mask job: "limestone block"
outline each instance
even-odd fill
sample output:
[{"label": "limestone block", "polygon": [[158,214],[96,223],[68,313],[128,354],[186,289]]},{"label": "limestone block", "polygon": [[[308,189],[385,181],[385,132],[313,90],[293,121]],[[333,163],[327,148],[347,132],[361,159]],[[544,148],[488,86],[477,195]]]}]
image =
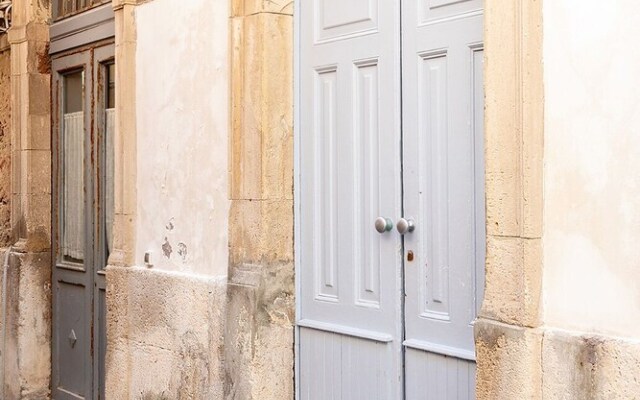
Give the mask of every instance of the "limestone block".
[{"label": "limestone block", "polygon": [[294,268],[291,264],[255,265],[239,265],[232,269],[228,290],[227,319],[225,333],[225,369],[227,378],[225,382],[225,399],[243,400],[282,399],[293,398],[293,367],[294,304]]},{"label": "limestone block", "polygon": [[495,235],[540,238],[542,229],[542,161],[543,147],[544,103],[542,63],[542,21],[540,1],[517,0],[512,2],[487,1],[485,15],[485,122],[487,225],[488,234]]},{"label": "limestone block", "polygon": [[633,340],[628,340],[616,339],[606,340],[600,345],[599,360],[599,368],[600,372],[597,382],[597,398],[608,399],[612,398],[631,399],[640,400],[640,344],[636,338]]},{"label": "limestone block", "polygon": [[28,73],[27,63],[27,59],[26,55],[28,47],[28,43],[24,42],[12,44],[11,49],[11,76],[17,76],[24,75]]},{"label": "limestone block", "polygon": [[10,215],[11,189],[11,128],[12,124],[11,101],[11,51],[4,51],[0,53],[0,247],[9,244],[11,236]]},{"label": "limestone block", "polygon": [[231,0],[231,12],[232,16],[244,16],[261,13],[283,14],[288,15],[293,15],[294,0]]},{"label": "limestone block", "polygon": [[25,213],[26,227],[27,250],[31,252],[40,252],[51,248],[51,194],[46,193],[44,194],[29,194],[21,196],[22,204],[22,209]]},{"label": "limestone block", "polygon": [[476,398],[482,400],[542,399],[541,380],[542,369],[541,358],[542,335],[541,330],[516,327],[489,320],[481,319],[475,323],[476,353],[477,357]]},{"label": "limestone block", "polygon": [[34,194],[51,194],[51,152],[47,150],[24,150],[21,152],[22,160],[21,165],[28,169],[22,173],[26,172],[27,184],[23,189],[23,193]]},{"label": "limestone block", "polygon": [[[20,258],[14,253],[9,258],[9,268],[7,271],[7,291],[6,295],[7,303],[7,310],[6,321],[7,327],[4,347],[5,353],[1,354],[5,369],[5,387],[3,388],[8,399],[18,399],[20,396],[20,371],[18,365],[19,354],[18,353],[18,346],[20,310],[19,306],[20,292]],[[4,251],[1,255],[3,262],[5,255]]]},{"label": "limestone block", "polygon": [[542,249],[540,239],[527,239],[507,237],[497,237],[489,236],[487,242],[485,293],[480,316],[487,318],[515,325],[534,327],[539,325],[542,283],[541,266]]},{"label": "limestone block", "polygon": [[50,252],[38,253],[13,253],[10,258],[7,286],[7,309],[6,354],[1,355],[5,364],[6,382],[5,391],[8,399],[39,399],[48,398],[50,385],[51,355],[51,264]]},{"label": "limestone block", "polygon": [[259,199],[292,198],[293,142],[293,76],[292,67],[293,17],[273,14],[258,14],[240,18],[233,18],[231,23],[232,35],[232,104],[231,177],[231,199]]},{"label": "limestone block", "polygon": [[[293,181],[292,177],[293,165],[293,21],[291,17],[271,15],[261,15],[262,32],[264,40],[264,55],[262,63],[263,77],[262,89],[263,93],[263,105],[262,128],[263,141],[262,146],[262,188],[264,198],[293,198]],[[248,20],[252,20],[256,17],[249,17]]]},{"label": "limestone block", "polygon": [[113,232],[114,238],[114,250],[110,256],[109,263],[118,266],[133,265],[135,261],[134,251],[136,234],[135,227],[135,222],[137,207],[137,138],[136,131],[137,127],[136,114],[136,20],[135,7],[140,0],[116,0],[113,5],[115,12],[115,56],[118,61],[116,65],[116,72],[118,83],[116,87],[116,102],[119,106],[116,115],[116,136],[114,140],[114,206],[115,212]]},{"label": "limestone block", "polygon": [[28,83],[29,93],[27,107],[28,114],[45,115],[49,114],[51,105],[49,96],[51,84],[49,75],[41,74],[28,74],[26,78]]},{"label": "limestone block", "polygon": [[50,20],[51,14],[51,1],[17,1],[13,3],[12,16],[12,22],[14,27],[19,26],[24,26],[30,23],[36,25],[46,24]]},{"label": "limestone block", "polygon": [[[51,66],[49,54],[48,29],[48,25],[46,28],[46,36],[37,38],[30,36],[28,41],[24,43],[24,49],[27,51],[19,53],[23,56],[23,59],[16,62],[25,67],[19,71],[21,75],[43,75],[48,76],[51,72]],[[32,33],[30,29],[27,34]],[[38,29],[39,32],[42,29]]]},{"label": "limestone block", "polygon": [[126,266],[132,265],[134,257],[135,235],[135,225],[134,216],[128,214],[116,213],[114,217],[114,227],[113,231],[114,239],[114,251],[110,254],[108,263],[109,265]]},{"label": "limestone block", "polygon": [[640,399],[640,343],[636,340],[632,341],[618,338],[585,334],[574,332],[548,330],[544,335],[543,348],[543,394],[545,399],[579,400],[586,399]]},{"label": "limestone block", "polygon": [[291,262],[293,258],[293,200],[273,200],[263,201],[237,200],[232,202],[230,213],[230,230],[229,235],[230,257],[232,264],[246,263],[279,262]]},{"label": "limestone block", "polygon": [[136,267],[111,267],[107,267],[107,336],[106,377],[107,397],[114,399],[145,398],[152,399],[164,398],[179,399],[222,399],[222,352],[225,309],[226,277],[214,278],[192,274],[182,274]]},{"label": "limestone block", "polygon": [[542,1],[535,0],[522,2],[522,12],[525,17],[522,20],[522,60],[520,66],[522,70],[522,170],[522,236],[528,238],[538,238],[542,236],[543,211],[543,166],[544,144],[544,82],[542,46]]},{"label": "limestone block", "polygon": [[27,127],[28,135],[24,138],[23,149],[28,150],[45,150],[50,152],[51,136],[51,116],[48,114],[30,114],[27,118]]}]

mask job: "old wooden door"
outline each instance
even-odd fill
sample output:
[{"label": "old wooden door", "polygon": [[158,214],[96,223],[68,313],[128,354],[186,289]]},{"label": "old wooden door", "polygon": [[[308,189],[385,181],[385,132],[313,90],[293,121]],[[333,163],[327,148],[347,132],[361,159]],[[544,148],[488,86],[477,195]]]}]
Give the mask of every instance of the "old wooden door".
[{"label": "old wooden door", "polygon": [[104,399],[104,361],[106,346],[105,323],[106,314],[104,269],[107,264],[111,241],[111,224],[113,216],[113,147],[114,107],[115,103],[114,45],[106,44],[55,58],[52,63],[52,91],[54,186],[53,209],[55,213],[53,235],[54,261],[53,269],[52,390],[54,399]]},{"label": "old wooden door", "polygon": [[482,0],[314,0],[298,4],[298,130],[297,197],[298,339],[298,394],[301,399],[473,399],[476,373],[472,326],[482,295],[485,244],[483,166]]}]

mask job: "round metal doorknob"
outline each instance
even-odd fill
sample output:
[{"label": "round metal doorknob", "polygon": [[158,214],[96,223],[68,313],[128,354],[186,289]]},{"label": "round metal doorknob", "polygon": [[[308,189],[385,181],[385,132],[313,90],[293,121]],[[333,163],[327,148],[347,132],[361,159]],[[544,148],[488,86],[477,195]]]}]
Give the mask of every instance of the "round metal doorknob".
[{"label": "round metal doorknob", "polygon": [[380,233],[384,233],[392,230],[393,226],[393,222],[391,219],[383,217],[378,217],[375,221],[375,227],[376,231]]},{"label": "round metal doorknob", "polygon": [[415,224],[413,220],[409,219],[401,218],[398,222],[396,226],[397,229],[400,234],[404,235],[404,234],[413,232],[415,229]]}]

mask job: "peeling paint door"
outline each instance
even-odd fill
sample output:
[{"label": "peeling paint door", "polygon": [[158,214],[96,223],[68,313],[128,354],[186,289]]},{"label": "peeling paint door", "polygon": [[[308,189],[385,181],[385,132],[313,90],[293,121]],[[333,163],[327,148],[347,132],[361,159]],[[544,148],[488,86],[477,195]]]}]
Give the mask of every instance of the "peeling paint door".
[{"label": "peeling paint door", "polygon": [[472,323],[476,315],[484,278],[484,210],[482,0],[316,0],[298,4],[299,50],[297,107],[298,123],[297,247],[298,293],[298,397],[302,399],[471,399],[475,397],[475,362]]},{"label": "peeling paint door", "polygon": [[54,212],[53,231],[54,257],[53,274],[52,391],[54,399],[104,399],[104,359],[106,346],[105,323],[106,315],[104,270],[110,249],[110,225],[113,207],[112,202],[112,147],[114,90],[113,85],[113,44],[55,58],[52,63],[52,92],[54,183],[53,208]]}]

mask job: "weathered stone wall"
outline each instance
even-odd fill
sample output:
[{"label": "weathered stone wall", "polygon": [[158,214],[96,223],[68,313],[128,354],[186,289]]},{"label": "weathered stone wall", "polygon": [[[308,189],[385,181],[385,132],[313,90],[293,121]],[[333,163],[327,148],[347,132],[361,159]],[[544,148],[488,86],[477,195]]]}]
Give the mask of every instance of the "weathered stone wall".
[{"label": "weathered stone wall", "polygon": [[[11,245],[10,204],[11,183],[10,180],[11,175],[10,166],[11,154],[10,150],[11,126],[11,76],[10,49],[6,35],[0,35],[0,247]],[[6,322],[1,318],[7,305],[1,300],[5,298],[4,293],[4,288],[0,280],[0,331],[10,324],[2,325]],[[7,359],[6,355],[7,345],[0,349],[0,367],[1,369]],[[0,278],[2,280],[4,263],[7,250],[0,252]],[[0,392],[9,392],[0,386]],[[0,346],[3,346],[2,339],[0,336]],[[7,278],[7,288],[10,288]],[[11,283],[15,283],[15,278]]]},{"label": "weathered stone wall", "polygon": [[11,190],[11,184],[10,180],[11,174],[11,145],[10,141],[11,135],[11,75],[10,50],[6,41],[6,34],[0,40],[0,248],[11,244],[10,206]]},{"label": "weathered stone wall", "polygon": [[115,244],[119,251],[111,258],[107,273],[107,326],[106,393],[108,399],[221,399],[223,395],[223,338],[226,300],[228,253],[228,203],[229,73],[228,26],[229,4],[224,0],[191,0],[178,5],[172,0],[132,1],[114,1],[116,13],[116,105],[116,199]]},{"label": "weathered stone wall", "polygon": [[542,340],[542,398],[546,400],[620,399],[640,399],[640,342],[637,337],[632,340],[584,333],[547,329]]},{"label": "weathered stone wall", "polygon": [[475,324],[477,363],[477,398],[489,400],[521,398],[536,399],[541,397],[541,347],[542,333],[536,329],[540,325],[541,273],[543,117],[542,56],[542,5],[540,0],[518,0],[510,2],[487,0],[485,4],[485,126],[487,233],[487,248],[485,293],[479,319]]},{"label": "weathered stone wall", "polygon": [[107,272],[108,290],[107,310],[108,340],[106,389],[108,399],[221,399],[223,389],[222,356],[224,305],[226,277],[219,278],[164,271],[156,271],[141,267],[110,267]]},{"label": "weathered stone wall", "polygon": [[640,344],[638,336],[638,296],[637,273],[638,247],[633,244],[639,237],[637,208],[629,206],[638,195],[637,175],[628,172],[638,170],[638,112],[634,102],[638,78],[632,68],[640,59],[634,39],[639,33],[634,18],[640,11],[635,1],[623,1],[604,7],[598,2],[521,0],[509,2],[487,0],[486,5],[486,140],[487,234],[486,291],[480,318],[475,327],[478,368],[477,399],[636,399],[640,390]]},{"label": "weathered stone wall", "polygon": [[5,392],[7,399],[46,399],[50,395],[51,373],[51,169],[50,59],[48,54],[50,2],[45,0],[33,1],[13,1],[12,26],[8,33],[8,41],[11,46],[11,188],[10,212],[12,253],[8,273],[10,288],[8,292],[6,351],[3,370],[7,372]]},{"label": "weathered stone wall", "polygon": [[293,186],[293,16],[293,1],[232,0],[231,5],[231,77],[232,123],[230,168],[231,172],[230,253],[228,305],[225,338],[226,400],[293,399],[294,331]]}]

